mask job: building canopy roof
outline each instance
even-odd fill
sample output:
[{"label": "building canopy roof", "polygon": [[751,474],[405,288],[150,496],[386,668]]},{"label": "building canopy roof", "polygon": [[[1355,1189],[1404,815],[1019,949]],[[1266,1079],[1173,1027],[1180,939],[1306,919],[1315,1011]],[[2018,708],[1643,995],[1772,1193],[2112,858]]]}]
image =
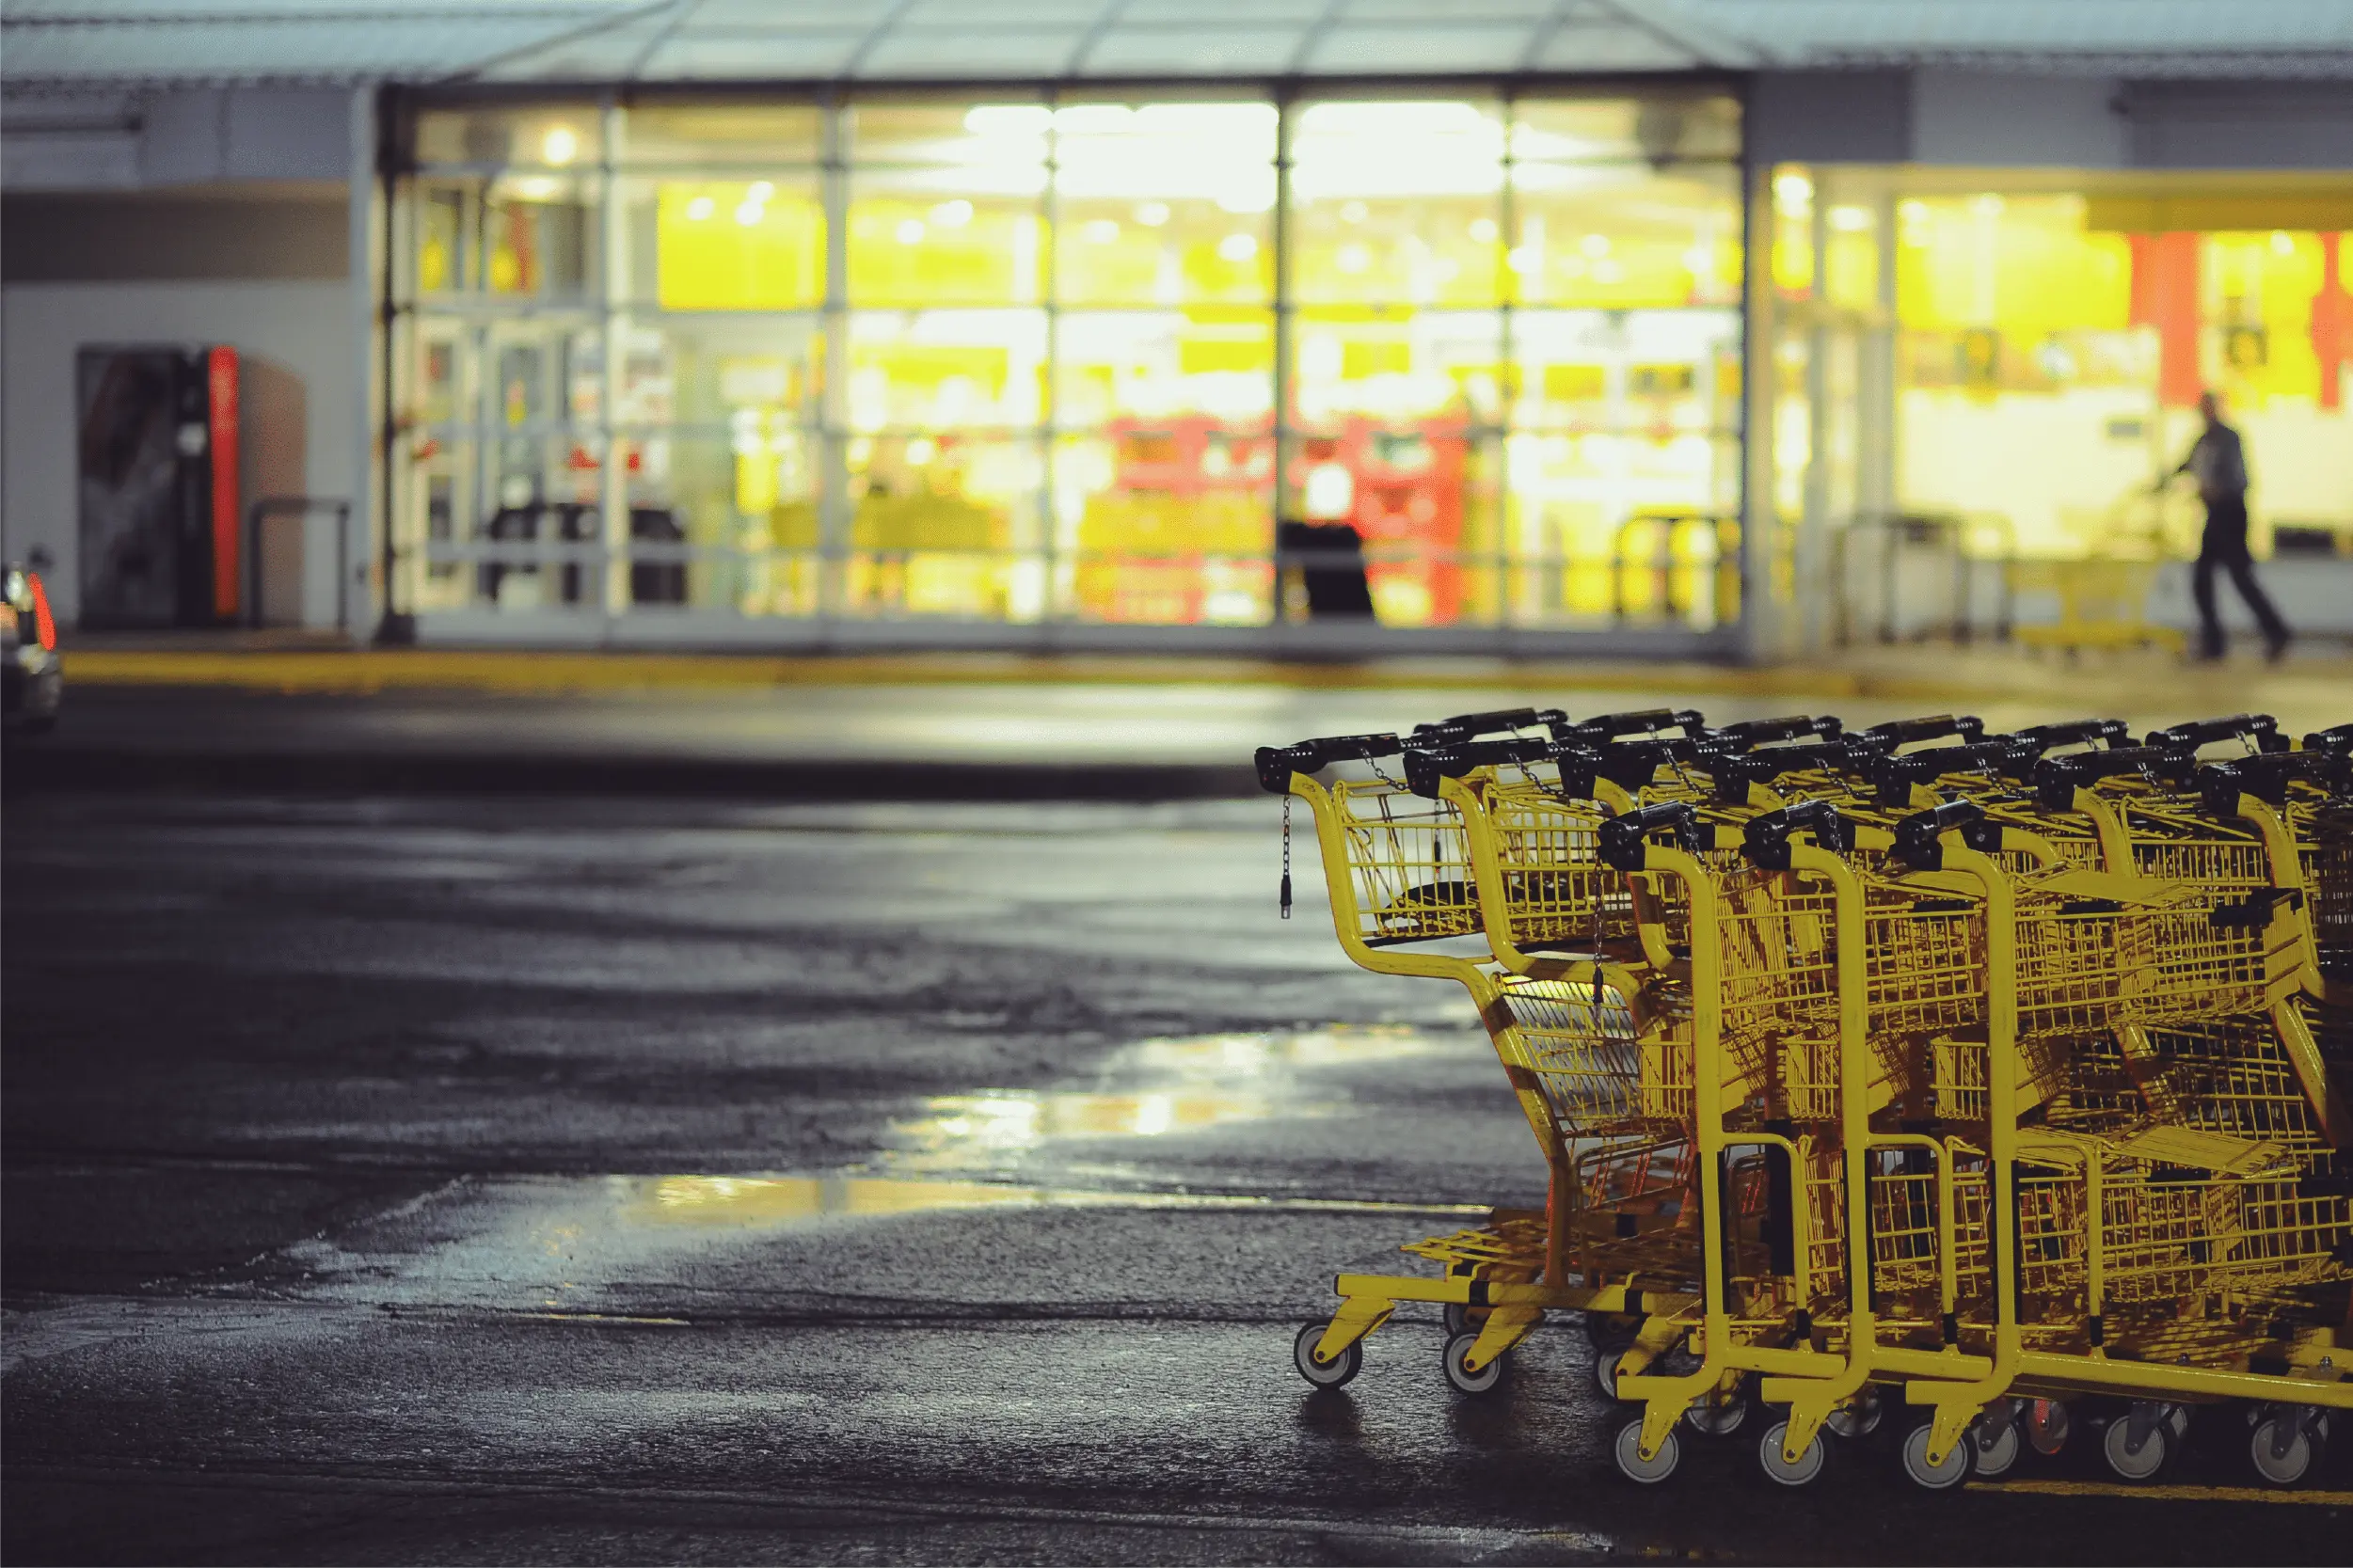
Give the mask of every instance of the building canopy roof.
[{"label": "building canopy roof", "polygon": [[0,79],[12,92],[269,84],[614,82],[644,84],[1008,81],[1553,74],[1711,70],[1921,67],[2136,76],[2353,77],[2353,0],[12,0],[0,23]]}]

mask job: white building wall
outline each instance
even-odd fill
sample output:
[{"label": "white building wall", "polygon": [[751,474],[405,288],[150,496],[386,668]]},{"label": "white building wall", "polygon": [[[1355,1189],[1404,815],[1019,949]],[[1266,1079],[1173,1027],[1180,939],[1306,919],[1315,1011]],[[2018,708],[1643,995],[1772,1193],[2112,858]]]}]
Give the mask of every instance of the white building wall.
[{"label": "white building wall", "polygon": [[[75,363],[79,347],[106,344],[226,344],[246,359],[242,477],[245,503],[294,483],[311,497],[351,500],[362,483],[353,399],[361,372],[348,282],[272,280],[233,282],[14,283],[0,289],[0,356],[5,362],[5,488],[0,490],[0,547],[14,560],[41,546],[55,562],[47,579],[61,620],[78,617]],[[306,522],[302,550],[302,614],[305,625],[332,626],[337,613],[336,545],[331,516],[314,515]]]}]

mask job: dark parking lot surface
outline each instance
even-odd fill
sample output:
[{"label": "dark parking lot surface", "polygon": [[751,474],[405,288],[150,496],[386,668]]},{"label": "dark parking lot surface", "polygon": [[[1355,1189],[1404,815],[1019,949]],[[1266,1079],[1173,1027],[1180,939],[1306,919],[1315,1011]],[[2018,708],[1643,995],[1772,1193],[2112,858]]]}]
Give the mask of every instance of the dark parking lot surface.
[{"label": "dark parking lot surface", "polygon": [[1312,1392],[1288,1364],[1293,1328],[1329,1307],[1336,1270],[1415,1267],[1393,1249],[1501,1204],[1540,1202],[1544,1167],[1458,991],[1354,972],[1336,951],[1307,856],[1298,920],[1277,919],[1274,802],[733,805],[685,800],[30,793],[6,809],[5,1553],[8,1560],[1524,1561],[1672,1558],[1826,1561],[2346,1561],[2353,1483],[2342,1444],[2324,1491],[2273,1497],[2244,1490],[2243,1440],[2215,1413],[2170,1486],[2128,1495],[2080,1456],[1953,1497],[1917,1495],[1870,1449],[1807,1494],[1770,1489],[1741,1438],[1700,1453],[1658,1492],[1621,1482],[1603,1450],[1613,1425],[1573,1323],[1544,1330],[1488,1402],[1447,1390],[1435,1319],[1392,1323],[1345,1391]]}]

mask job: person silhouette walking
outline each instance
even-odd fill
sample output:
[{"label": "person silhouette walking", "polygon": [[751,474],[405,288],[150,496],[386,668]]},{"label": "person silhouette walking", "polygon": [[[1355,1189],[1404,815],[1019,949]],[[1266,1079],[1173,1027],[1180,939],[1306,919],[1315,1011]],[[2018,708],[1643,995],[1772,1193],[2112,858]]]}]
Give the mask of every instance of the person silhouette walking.
[{"label": "person silhouette walking", "polygon": [[2238,431],[2222,420],[2218,395],[2210,390],[2201,395],[2200,411],[2205,422],[2203,431],[2180,466],[2158,487],[2185,472],[2193,476],[2207,514],[2193,575],[2193,596],[2201,620],[2200,659],[2212,662],[2224,657],[2226,641],[2215,602],[2215,574],[2218,567],[2225,571],[2262,628],[2267,659],[2276,663],[2283,655],[2292,634],[2254,578],[2248,542],[2249,522],[2246,497],[2249,481],[2244,444]]}]

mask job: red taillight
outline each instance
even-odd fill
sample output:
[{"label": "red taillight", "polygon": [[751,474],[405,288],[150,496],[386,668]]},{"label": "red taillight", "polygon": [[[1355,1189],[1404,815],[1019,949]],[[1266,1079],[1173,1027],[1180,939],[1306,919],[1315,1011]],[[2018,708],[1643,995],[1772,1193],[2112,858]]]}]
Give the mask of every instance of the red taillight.
[{"label": "red taillight", "polygon": [[41,648],[47,651],[56,651],[56,636],[54,619],[43,583],[38,573],[26,573],[26,578],[32,598],[38,641]]}]

